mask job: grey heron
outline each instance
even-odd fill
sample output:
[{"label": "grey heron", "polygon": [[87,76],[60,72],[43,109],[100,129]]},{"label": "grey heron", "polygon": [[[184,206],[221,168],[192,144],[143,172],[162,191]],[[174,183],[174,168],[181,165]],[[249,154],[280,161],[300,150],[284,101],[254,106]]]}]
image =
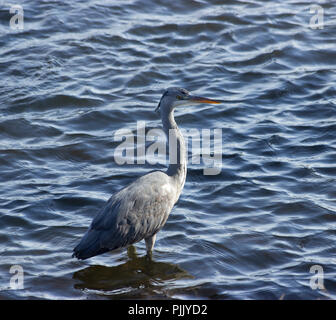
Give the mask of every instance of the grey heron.
[{"label": "grey heron", "polygon": [[182,88],[173,87],[165,90],[156,109],[160,111],[163,128],[169,143],[174,139],[175,147],[174,161],[170,161],[167,171],[153,171],[138,178],[133,182],[113,195],[95,217],[80,242],[74,249],[73,256],[79,259],[86,259],[106,252],[125,247],[145,239],[147,254],[151,255],[158,231],[164,226],[173,207],[178,200],[184,186],[186,178],[187,166],[186,152],[184,139],[174,119],[174,111],[176,107],[205,103],[219,104],[220,101],[192,95],[187,90]]}]

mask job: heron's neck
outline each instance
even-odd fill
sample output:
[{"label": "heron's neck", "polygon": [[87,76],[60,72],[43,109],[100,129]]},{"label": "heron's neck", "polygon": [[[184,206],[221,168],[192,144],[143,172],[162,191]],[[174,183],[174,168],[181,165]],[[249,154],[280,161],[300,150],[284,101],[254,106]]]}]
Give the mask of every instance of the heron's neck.
[{"label": "heron's neck", "polygon": [[174,111],[167,114],[162,114],[163,129],[167,137],[169,149],[169,165],[168,169],[166,173],[170,176],[172,176],[176,182],[177,182],[181,189],[183,188],[185,182],[187,169],[186,152],[184,139],[175,121],[174,116]]}]

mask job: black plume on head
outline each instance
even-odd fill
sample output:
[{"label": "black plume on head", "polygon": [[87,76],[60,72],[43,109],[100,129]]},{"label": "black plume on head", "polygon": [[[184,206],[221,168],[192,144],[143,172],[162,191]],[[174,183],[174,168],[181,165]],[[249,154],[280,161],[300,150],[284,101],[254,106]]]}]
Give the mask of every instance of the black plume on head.
[{"label": "black plume on head", "polygon": [[166,90],[162,96],[158,105],[155,110],[156,113],[160,108],[161,102],[164,97],[168,94],[168,90]]}]

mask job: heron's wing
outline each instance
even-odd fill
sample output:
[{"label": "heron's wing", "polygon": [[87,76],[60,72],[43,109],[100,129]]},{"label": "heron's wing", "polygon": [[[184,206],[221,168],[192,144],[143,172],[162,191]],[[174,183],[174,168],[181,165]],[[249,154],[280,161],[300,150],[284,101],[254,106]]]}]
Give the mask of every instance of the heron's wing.
[{"label": "heron's wing", "polygon": [[85,259],[104,252],[126,246],[151,236],[158,232],[165,223],[172,208],[176,200],[176,193],[169,177],[165,174],[161,172],[154,172],[138,179],[134,182],[111,197],[104,207],[93,220],[90,227],[82,239],[80,243],[74,250],[74,255],[80,259]]}]

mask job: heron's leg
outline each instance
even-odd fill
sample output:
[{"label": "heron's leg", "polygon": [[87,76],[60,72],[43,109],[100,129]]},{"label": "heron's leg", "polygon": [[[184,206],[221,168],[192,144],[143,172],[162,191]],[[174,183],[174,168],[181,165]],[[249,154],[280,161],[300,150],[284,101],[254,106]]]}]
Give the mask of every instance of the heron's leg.
[{"label": "heron's leg", "polygon": [[156,234],[153,235],[153,236],[146,238],[145,239],[146,244],[147,254],[150,254],[154,246],[156,238]]}]

